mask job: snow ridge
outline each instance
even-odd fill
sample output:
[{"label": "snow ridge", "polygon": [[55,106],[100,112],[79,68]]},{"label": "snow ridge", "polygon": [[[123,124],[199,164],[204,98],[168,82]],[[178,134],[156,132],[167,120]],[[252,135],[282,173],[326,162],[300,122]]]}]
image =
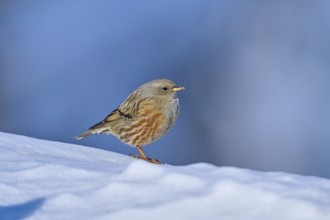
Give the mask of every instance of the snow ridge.
[{"label": "snow ridge", "polygon": [[11,219],[129,219],[218,219],[235,220],[241,219],[268,219],[330,220],[330,180],[316,177],[310,177],[278,172],[261,172],[231,167],[218,167],[204,163],[191,164],[186,166],[156,165],[108,151],[82,146],[42,140],[0,132],[0,219],[6,220]]}]

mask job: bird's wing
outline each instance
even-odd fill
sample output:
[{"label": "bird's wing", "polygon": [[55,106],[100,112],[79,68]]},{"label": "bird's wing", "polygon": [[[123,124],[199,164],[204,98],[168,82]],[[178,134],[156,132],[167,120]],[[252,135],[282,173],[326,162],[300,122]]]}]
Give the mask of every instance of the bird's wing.
[{"label": "bird's wing", "polygon": [[144,101],[140,98],[136,98],[137,94],[133,92],[118,108],[114,110],[108,115],[100,122],[96,124],[89,128],[89,130],[95,130],[101,128],[105,126],[108,126],[108,124],[118,120],[123,121],[125,121],[133,119],[138,111],[139,108]]},{"label": "bird's wing", "polygon": [[94,130],[98,129],[102,127],[106,124],[113,121],[120,120],[121,118],[120,114],[119,113],[119,108],[118,108],[114,110],[100,122],[90,127],[89,130]]}]

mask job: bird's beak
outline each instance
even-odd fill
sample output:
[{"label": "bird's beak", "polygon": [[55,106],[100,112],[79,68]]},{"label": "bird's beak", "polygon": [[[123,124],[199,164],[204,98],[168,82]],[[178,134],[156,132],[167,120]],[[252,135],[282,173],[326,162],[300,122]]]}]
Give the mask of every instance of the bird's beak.
[{"label": "bird's beak", "polygon": [[172,91],[176,92],[182,90],[183,90],[186,88],[184,87],[176,86],[172,88]]}]

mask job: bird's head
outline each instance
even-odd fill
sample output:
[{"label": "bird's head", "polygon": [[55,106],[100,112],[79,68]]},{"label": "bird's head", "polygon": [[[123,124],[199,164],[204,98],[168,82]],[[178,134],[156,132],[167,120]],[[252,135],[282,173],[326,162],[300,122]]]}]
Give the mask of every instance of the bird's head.
[{"label": "bird's head", "polygon": [[167,97],[175,97],[177,91],[183,90],[186,88],[177,85],[173,82],[171,80],[165,79],[157,79],[155,80],[154,80],[144,84],[140,88],[143,93],[152,95],[156,96]]}]

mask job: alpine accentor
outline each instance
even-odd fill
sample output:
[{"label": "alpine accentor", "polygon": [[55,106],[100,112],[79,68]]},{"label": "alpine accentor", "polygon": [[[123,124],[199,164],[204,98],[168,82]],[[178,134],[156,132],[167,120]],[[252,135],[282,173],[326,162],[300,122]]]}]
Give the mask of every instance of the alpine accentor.
[{"label": "alpine accentor", "polygon": [[179,112],[179,101],[176,96],[176,92],[185,89],[177,85],[168,79],[157,79],[144,84],[134,91],[128,97],[118,108],[113,111],[102,121],[89,128],[90,129],[74,138],[78,140],[92,134],[111,134],[117,137],[124,143],[134,146],[138,149],[140,155],[132,155],[136,158],[142,159],[152,163],[161,164],[158,160],[149,158],[146,156],[141,147],[149,144],[157,140],[167,133],[177,119]]}]

